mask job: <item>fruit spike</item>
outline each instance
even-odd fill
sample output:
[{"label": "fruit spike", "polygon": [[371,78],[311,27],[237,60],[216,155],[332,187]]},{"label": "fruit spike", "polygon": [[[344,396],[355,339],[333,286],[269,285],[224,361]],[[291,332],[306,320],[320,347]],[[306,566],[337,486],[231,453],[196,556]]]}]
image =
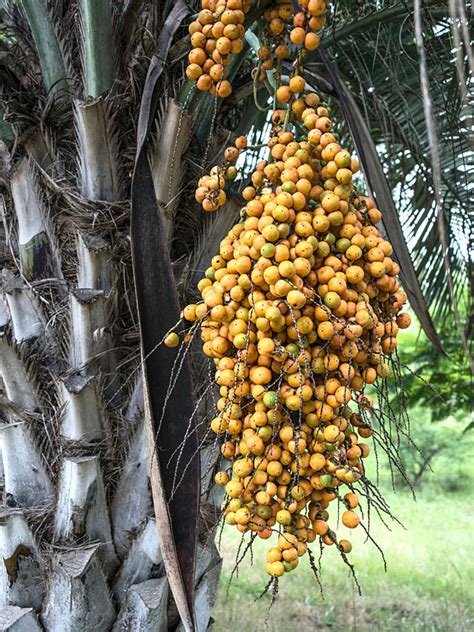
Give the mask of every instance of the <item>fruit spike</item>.
[{"label": "fruit spike", "polygon": [[227,147],[224,153],[225,163],[222,167],[214,166],[211,170],[210,175],[206,175],[200,178],[195,194],[196,201],[201,204],[204,210],[208,212],[215,211],[225,204],[227,199],[224,189],[226,180],[234,180],[237,175],[237,170],[234,164],[237,160],[241,151],[245,150],[247,146],[247,141],[245,137],[241,136],[235,140],[235,146]]},{"label": "fruit spike", "polygon": [[[244,25],[245,17],[251,7],[251,0],[202,0],[201,5],[202,9],[189,27],[192,49],[188,55],[187,78],[196,82],[196,87],[201,91],[209,91],[213,96],[228,97],[232,91],[231,83],[226,79],[227,70],[233,56],[243,51],[245,30]],[[299,48],[299,56],[303,56],[306,51],[314,51],[319,45],[320,40],[317,33],[325,24],[324,12],[327,6],[325,0],[300,0],[296,3],[290,2],[276,2],[264,11],[263,16],[265,22],[264,35],[265,42],[258,51],[259,63],[256,76],[257,81],[264,81],[266,72],[273,69],[279,62],[288,56],[290,46]],[[294,3],[300,9],[295,12]]]},{"label": "fruit spike", "polygon": [[196,81],[197,88],[202,91],[209,91],[214,95],[225,97],[230,95],[232,91],[230,83],[226,78],[226,69],[230,64],[232,55],[240,53],[244,46],[243,40],[245,32],[243,24],[245,17],[251,6],[250,0],[203,0],[201,4],[202,8],[197,17],[189,26],[192,49],[188,56],[188,64],[186,74],[189,80]]},{"label": "fruit spike", "polygon": [[[220,395],[210,429],[223,438],[222,453],[233,465],[217,473],[215,483],[225,486],[227,497],[223,509],[226,520],[242,532],[251,531],[264,539],[279,531],[278,545],[268,551],[266,571],[276,577],[295,568],[310,543],[319,537],[326,546],[336,544],[344,555],[352,550],[349,541],[339,539],[328,523],[328,507],[344,484],[353,485],[364,473],[363,459],[369,455],[369,446],[364,442],[373,432],[354,409],[371,407],[371,399],[363,393],[366,385],[389,376],[387,358],[395,349],[398,330],[409,325],[409,316],[399,312],[406,300],[397,280],[398,264],[391,258],[392,247],[375,226],[382,216],[369,198],[358,195],[351,180],[359,165],[336,140],[327,108],[320,106],[316,93],[299,97],[295,115],[308,131],[306,140],[296,140],[293,132],[276,127],[268,143],[272,162],[260,161],[243,195],[246,201],[241,221],[231,229],[198,286],[203,302],[185,307],[183,318],[200,322],[204,353],[214,360]],[[351,529],[359,525],[357,494],[345,494],[342,524]]]},{"label": "fruit spike", "polygon": [[[388,358],[396,350],[398,329],[410,326],[410,315],[400,312],[407,299],[398,282],[399,265],[392,259],[392,247],[375,226],[383,217],[371,199],[358,194],[352,180],[360,165],[337,141],[327,107],[321,106],[318,94],[305,92],[306,84],[301,75],[305,53],[319,45],[316,31],[324,25],[325,0],[299,0],[300,12],[294,13],[292,3],[282,2],[265,10],[264,44],[259,48],[256,82],[288,55],[289,44],[301,46],[288,84],[283,86],[277,69],[268,160],[260,160],[242,196],[245,202],[240,221],[230,230],[198,285],[203,301],[183,308],[183,318],[200,328],[204,352],[216,365],[215,379],[220,395],[210,429],[222,439],[221,452],[231,465],[215,474],[215,483],[225,487],[226,499],[222,507],[226,522],[244,533],[249,531],[266,540],[278,532],[277,544],[268,550],[266,572],[275,578],[294,569],[312,542],[319,538],[327,546],[336,545],[345,561],[353,546],[330,528],[328,507],[336,499],[345,505],[340,522],[350,530],[359,526],[358,497],[352,487],[365,473],[363,462],[371,450],[365,441],[373,434],[364,411],[373,407],[365,386],[387,380],[390,372]],[[209,37],[221,38],[226,12],[237,12],[240,26],[249,4],[209,0],[190,29],[194,47],[189,60],[199,65],[198,88],[203,76],[212,91],[221,93],[223,70],[213,77],[215,60],[225,68],[231,51],[215,55],[220,39],[209,46]],[[225,163],[200,179],[195,198],[206,211],[215,211],[226,202],[225,183],[237,176],[235,163],[248,144],[243,136],[225,151]],[[164,340],[170,347],[178,344],[176,333]],[[350,486],[343,496],[339,488]]]}]

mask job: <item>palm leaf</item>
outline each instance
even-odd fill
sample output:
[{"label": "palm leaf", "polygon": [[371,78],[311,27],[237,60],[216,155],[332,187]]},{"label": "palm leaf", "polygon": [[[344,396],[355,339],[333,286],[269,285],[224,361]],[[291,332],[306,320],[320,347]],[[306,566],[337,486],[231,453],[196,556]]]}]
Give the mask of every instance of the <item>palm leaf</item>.
[{"label": "palm leaf", "polygon": [[92,0],[81,0],[81,6],[84,35],[84,68],[86,95],[96,98],[112,87],[114,73],[114,48],[112,18],[112,7],[108,0],[103,2],[96,2]]},{"label": "palm leaf", "polygon": [[[199,503],[199,475],[198,442],[193,423],[193,393],[189,360],[179,358],[177,353],[170,349],[155,353],[157,347],[170,329],[174,328],[179,318],[179,304],[162,221],[159,212],[146,147],[147,132],[154,117],[156,104],[155,91],[157,81],[164,69],[164,64],[173,36],[188,10],[184,2],[177,2],[163,26],[157,54],[152,59],[144,89],[138,124],[139,136],[135,171],[132,187],[132,220],[131,224],[132,254],[140,328],[145,406],[145,417],[151,452],[152,488],[158,527],[161,536],[163,557],[171,589],[185,628],[190,630],[194,629],[194,579]],[[172,466],[166,461],[179,451],[187,470],[176,489],[180,460],[175,458]],[[178,388],[168,383],[178,369]],[[156,254],[160,252],[160,266],[150,266]]]},{"label": "palm leaf", "polygon": [[46,5],[42,2],[36,2],[33,0],[21,0],[21,4],[27,17],[38,52],[46,88],[56,94],[65,89],[66,71],[58,42],[50,19],[47,12]]},{"label": "palm leaf", "polygon": [[443,262],[446,273],[446,279],[454,317],[461,340],[462,345],[471,368],[471,371],[474,375],[474,363],[470,354],[464,330],[461,321],[457,298],[454,291],[454,277],[451,268],[448,253],[447,235],[442,203],[440,198],[441,186],[441,178],[440,155],[437,137],[436,124],[433,115],[433,110],[430,93],[426,59],[426,53],[422,28],[420,0],[415,0],[415,28],[417,48],[420,64],[420,79],[427,132],[433,170],[433,180],[435,204]]}]

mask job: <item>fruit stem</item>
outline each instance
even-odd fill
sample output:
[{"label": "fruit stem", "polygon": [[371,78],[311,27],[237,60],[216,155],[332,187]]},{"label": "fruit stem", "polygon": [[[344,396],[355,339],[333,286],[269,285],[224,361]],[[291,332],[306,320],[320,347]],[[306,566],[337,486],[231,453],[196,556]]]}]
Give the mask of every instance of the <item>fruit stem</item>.
[{"label": "fruit stem", "polygon": [[262,65],[262,61],[260,60],[257,66],[257,67],[253,80],[253,92],[254,102],[258,110],[265,112],[269,111],[269,107],[263,107],[259,104],[258,100],[257,89],[258,79],[260,75]]}]

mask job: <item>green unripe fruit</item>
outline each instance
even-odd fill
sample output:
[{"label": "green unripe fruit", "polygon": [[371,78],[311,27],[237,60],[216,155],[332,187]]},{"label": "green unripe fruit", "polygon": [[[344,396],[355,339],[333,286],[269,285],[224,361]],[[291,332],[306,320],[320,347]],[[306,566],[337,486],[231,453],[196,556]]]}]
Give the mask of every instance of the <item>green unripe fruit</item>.
[{"label": "green unripe fruit", "polygon": [[328,218],[332,226],[339,226],[343,224],[344,218],[343,214],[339,211],[334,211],[330,213],[329,212]]},{"label": "green unripe fruit", "polygon": [[312,369],[314,373],[319,374],[324,374],[326,370],[324,360],[323,358],[315,358],[312,363]]},{"label": "green unripe fruit", "polygon": [[271,440],[273,434],[273,430],[271,426],[269,425],[265,425],[267,426],[259,427],[257,431],[257,434],[265,443]]},{"label": "green unripe fruit", "polygon": [[260,253],[262,257],[267,258],[271,258],[274,256],[276,248],[275,247],[272,243],[265,243],[260,249]]},{"label": "green unripe fruit", "polygon": [[215,279],[215,269],[212,267],[210,267],[206,269],[205,276],[212,281],[216,280]]},{"label": "green unripe fruit", "polygon": [[302,500],[305,496],[305,492],[303,488],[297,485],[295,485],[291,490],[291,496],[297,501]]},{"label": "green unripe fruit", "polygon": [[306,150],[302,149],[298,149],[295,154],[295,157],[299,159],[303,163],[307,162],[309,158],[308,152]]},{"label": "green unripe fruit", "polygon": [[242,507],[242,501],[239,499],[231,499],[228,506],[230,512],[235,512]]},{"label": "green unripe fruit", "polygon": [[328,242],[326,241],[320,241],[318,244],[317,249],[317,253],[318,257],[324,258],[328,256],[330,252],[330,246]]},{"label": "green unripe fruit", "polygon": [[351,242],[349,239],[345,238],[339,238],[336,243],[336,247],[338,251],[343,253],[351,246]]},{"label": "green unripe fruit", "polygon": [[233,180],[237,177],[238,173],[237,169],[235,166],[232,166],[228,167],[225,173],[225,178],[232,181]]},{"label": "green unripe fruit", "polygon": [[332,309],[337,309],[341,303],[341,299],[339,295],[335,292],[330,291],[325,294],[325,295],[323,300],[325,305],[329,308]]},{"label": "green unripe fruit", "polygon": [[296,192],[296,185],[294,182],[288,181],[282,184],[282,189],[284,192],[292,194]]},{"label": "green unripe fruit", "polygon": [[334,178],[329,178],[324,182],[324,186],[325,190],[329,191],[333,191],[338,185],[338,181]]},{"label": "green unripe fruit", "polygon": [[333,478],[331,475],[327,474],[324,474],[319,477],[320,483],[326,487],[332,487],[333,483]]},{"label": "green unripe fruit", "polygon": [[343,200],[347,200],[349,199],[351,194],[351,190],[349,186],[344,184],[338,184],[333,190],[336,195],[338,195],[339,198]]},{"label": "green unripe fruit", "polygon": [[244,349],[247,347],[248,341],[248,337],[245,333],[240,333],[235,336],[233,342],[234,346],[238,349]]},{"label": "green unripe fruit", "polygon": [[268,506],[262,505],[258,505],[255,511],[256,514],[260,517],[266,520],[270,517],[272,512],[270,507]]},{"label": "green unripe fruit", "polygon": [[278,398],[277,393],[274,391],[267,391],[266,393],[265,391],[263,398],[263,402],[267,408],[272,408],[276,405]]}]

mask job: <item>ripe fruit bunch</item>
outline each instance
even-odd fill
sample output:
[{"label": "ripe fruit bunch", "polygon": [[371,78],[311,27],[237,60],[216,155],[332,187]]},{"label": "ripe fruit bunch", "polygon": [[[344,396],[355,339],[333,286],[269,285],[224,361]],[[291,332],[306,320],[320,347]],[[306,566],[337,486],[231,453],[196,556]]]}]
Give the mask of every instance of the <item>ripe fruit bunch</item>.
[{"label": "ripe fruit bunch", "polygon": [[[259,61],[259,65],[262,71],[269,71],[275,67],[275,63],[288,57],[289,53],[288,45],[290,41],[289,36],[294,10],[293,6],[291,2],[281,2],[269,7],[264,11],[263,16],[266,23],[263,33],[263,39],[264,43],[259,49],[258,53]],[[263,72],[259,77],[260,81],[266,76]]]},{"label": "ripe fruit bunch", "polygon": [[[320,39],[317,33],[324,26],[325,20],[324,13],[327,3],[323,0],[302,0],[297,3],[300,9],[295,13],[293,3],[289,2],[277,3],[265,10],[263,15],[266,25],[264,32],[264,43],[258,51],[261,71],[270,71],[279,61],[288,57],[290,44],[301,47],[301,51],[313,51],[318,47]],[[260,81],[265,78],[265,74],[261,72],[258,77]]]},{"label": "ripe fruit bunch", "polygon": [[292,43],[305,49],[311,51],[315,50],[319,45],[320,40],[317,31],[321,30],[324,25],[325,21],[324,13],[326,9],[327,3],[325,0],[298,0],[298,4],[303,10],[295,14],[293,20],[293,27],[290,33],[290,39]]},{"label": "ripe fruit bunch", "polygon": [[230,82],[226,79],[226,69],[231,61],[231,55],[241,52],[243,48],[244,26],[245,14],[250,10],[251,0],[202,0],[202,9],[195,20],[189,26],[192,48],[188,56],[189,65],[187,66],[186,73],[189,80],[196,81],[197,88],[202,91],[209,91],[214,95],[225,97],[230,95],[232,91]]},{"label": "ripe fruit bunch", "polygon": [[[188,56],[189,63],[186,72],[188,79],[196,82],[197,89],[209,92],[224,98],[232,93],[231,83],[226,79],[226,68],[230,65],[232,55],[241,52],[243,48],[244,26],[245,15],[251,7],[251,0],[202,0],[202,9],[195,20],[189,26],[192,48]],[[288,57],[290,43],[294,44],[304,50],[313,51],[318,47],[320,39],[317,33],[324,25],[325,0],[299,0],[297,4],[301,10],[295,13],[293,2],[279,2],[265,10],[263,17],[266,22],[264,33],[265,44],[260,47],[258,54],[260,62],[259,66],[262,71],[271,70],[275,65],[275,61],[282,60]],[[266,76],[262,72],[260,80]]]},{"label": "ripe fruit bunch", "polygon": [[[227,522],[242,532],[252,531],[265,540],[278,531],[277,545],[268,550],[266,571],[275,578],[295,568],[310,543],[319,537],[325,545],[336,545],[344,557],[351,549],[351,543],[338,537],[328,524],[330,503],[336,500],[343,503],[342,523],[351,529],[359,525],[358,498],[352,487],[364,474],[363,460],[371,451],[364,441],[373,433],[360,411],[373,405],[364,391],[366,386],[389,376],[389,356],[396,348],[397,332],[411,323],[408,314],[399,312],[407,299],[396,278],[400,268],[392,258],[392,247],[376,227],[382,216],[371,200],[358,194],[352,181],[359,163],[336,141],[327,109],[319,105],[319,97],[313,92],[293,101],[293,114],[309,130],[302,140],[275,124],[269,142],[270,160],[259,162],[243,195],[246,202],[240,222],[231,229],[198,286],[203,302],[186,306],[182,317],[200,327],[204,353],[214,360],[220,397],[210,429],[222,438],[222,453],[231,465],[216,474],[216,483],[225,486],[227,497],[223,509]],[[339,488],[348,484],[350,491],[343,494]]]},{"label": "ripe fruit bunch", "polygon": [[235,164],[241,152],[247,148],[247,141],[246,137],[242,136],[236,139],[234,146],[228,146],[224,152],[225,163],[221,166],[215,166],[211,168],[210,175],[205,175],[200,178],[198,182],[198,187],[195,192],[195,199],[202,206],[205,211],[210,212],[218,210],[227,200],[226,194],[224,189],[226,181],[231,181],[235,179],[238,173]]}]

